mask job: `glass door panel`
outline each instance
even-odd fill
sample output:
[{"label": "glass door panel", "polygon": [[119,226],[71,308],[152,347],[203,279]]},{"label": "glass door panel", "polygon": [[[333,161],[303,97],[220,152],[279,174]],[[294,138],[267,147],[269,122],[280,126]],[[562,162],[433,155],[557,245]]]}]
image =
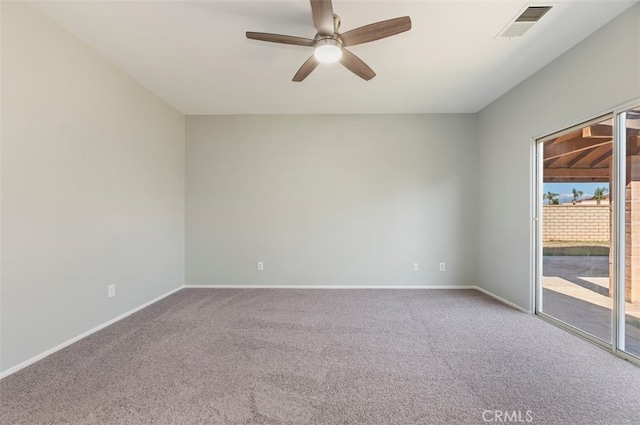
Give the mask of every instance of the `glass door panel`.
[{"label": "glass door panel", "polygon": [[626,352],[636,357],[640,357],[640,106],[622,113],[617,121],[620,125],[619,134],[620,140],[625,142],[626,150],[625,159],[626,170],[624,199],[625,209],[625,220],[623,228],[625,246],[624,271],[624,277],[620,282],[620,308],[619,322],[621,327],[618,338],[618,349]]},{"label": "glass door panel", "polygon": [[[605,342],[611,344],[613,333],[613,289],[610,277],[611,263],[611,233],[610,182],[612,175],[613,133],[613,119],[609,118],[572,129],[542,142],[539,148],[539,168],[542,172],[542,218],[540,227],[542,244],[542,262],[539,293],[538,311]],[[640,205],[640,186],[637,199]],[[640,230],[640,207],[638,225]],[[638,263],[640,271],[640,256]]]}]

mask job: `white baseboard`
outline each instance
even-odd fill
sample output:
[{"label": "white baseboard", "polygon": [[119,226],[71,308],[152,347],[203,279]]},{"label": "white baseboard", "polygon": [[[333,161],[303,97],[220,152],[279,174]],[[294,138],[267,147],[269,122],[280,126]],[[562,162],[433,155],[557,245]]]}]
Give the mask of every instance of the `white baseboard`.
[{"label": "white baseboard", "polygon": [[475,285],[417,285],[413,286],[409,285],[404,285],[400,286],[394,285],[301,285],[185,285],[184,289],[278,289],[442,289],[451,290],[453,289],[476,290],[485,294],[517,310],[530,314],[530,311],[489,291]]},{"label": "white baseboard", "polygon": [[4,378],[40,360],[76,342],[94,333],[135,313],[144,308],[149,306],[174,293],[184,288],[183,285],[156,298],[112,319],[93,328],[71,339],[60,344],[10,368],[0,373],[0,379]]},{"label": "white baseboard", "polygon": [[477,289],[477,286],[433,285],[435,286],[423,285],[404,285],[400,286],[396,285],[185,285],[184,289],[270,289]]},{"label": "white baseboard", "polygon": [[532,312],[518,305],[499,296],[485,289],[476,286],[475,289],[511,307],[518,310],[528,314],[532,314],[530,313]]}]

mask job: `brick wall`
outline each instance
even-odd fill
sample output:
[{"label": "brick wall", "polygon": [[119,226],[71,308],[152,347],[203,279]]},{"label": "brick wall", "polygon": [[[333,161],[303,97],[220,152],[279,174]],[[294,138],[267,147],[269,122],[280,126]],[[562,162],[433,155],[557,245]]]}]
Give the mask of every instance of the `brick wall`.
[{"label": "brick wall", "polygon": [[609,241],[610,237],[610,214],[608,202],[601,205],[565,205],[547,205],[543,206],[543,241]]}]

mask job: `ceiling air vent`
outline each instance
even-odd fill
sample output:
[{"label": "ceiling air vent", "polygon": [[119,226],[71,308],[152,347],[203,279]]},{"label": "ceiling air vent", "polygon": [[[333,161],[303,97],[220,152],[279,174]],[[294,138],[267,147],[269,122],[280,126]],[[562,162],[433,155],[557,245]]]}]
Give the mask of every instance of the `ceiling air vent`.
[{"label": "ceiling air vent", "polygon": [[516,18],[509,23],[506,28],[501,31],[499,35],[501,37],[505,37],[509,38],[522,36],[527,31],[547,13],[553,6],[530,6],[525,8],[522,12],[518,14]]}]

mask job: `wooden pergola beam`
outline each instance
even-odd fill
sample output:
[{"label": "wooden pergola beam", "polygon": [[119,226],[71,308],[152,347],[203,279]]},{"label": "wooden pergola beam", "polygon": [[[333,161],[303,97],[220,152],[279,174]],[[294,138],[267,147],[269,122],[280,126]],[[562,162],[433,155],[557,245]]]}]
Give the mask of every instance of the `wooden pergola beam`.
[{"label": "wooden pergola beam", "polygon": [[584,139],[581,138],[575,139],[566,142],[545,146],[544,153],[544,161],[548,161],[555,158],[584,151],[589,150],[612,143],[612,139],[601,141],[596,143],[591,139]]},{"label": "wooden pergola beam", "polygon": [[597,168],[593,169],[583,168],[546,168],[543,172],[544,178],[573,178],[580,179],[589,178],[600,179],[604,178],[609,179],[609,168]]},{"label": "wooden pergola beam", "polygon": [[546,177],[542,179],[544,183],[554,182],[557,183],[610,183],[609,177],[590,178],[592,177],[582,178],[560,178]]},{"label": "wooden pergola beam", "polygon": [[571,167],[592,153],[591,151],[585,150],[585,151],[578,153],[572,160],[567,163],[567,167]]},{"label": "wooden pergola beam", "polygon": [[613,139],[613,127],[607,125],[597,124],[586,127],[582,129],[582,138],[601,138],[608,139],[606,138]]}]

